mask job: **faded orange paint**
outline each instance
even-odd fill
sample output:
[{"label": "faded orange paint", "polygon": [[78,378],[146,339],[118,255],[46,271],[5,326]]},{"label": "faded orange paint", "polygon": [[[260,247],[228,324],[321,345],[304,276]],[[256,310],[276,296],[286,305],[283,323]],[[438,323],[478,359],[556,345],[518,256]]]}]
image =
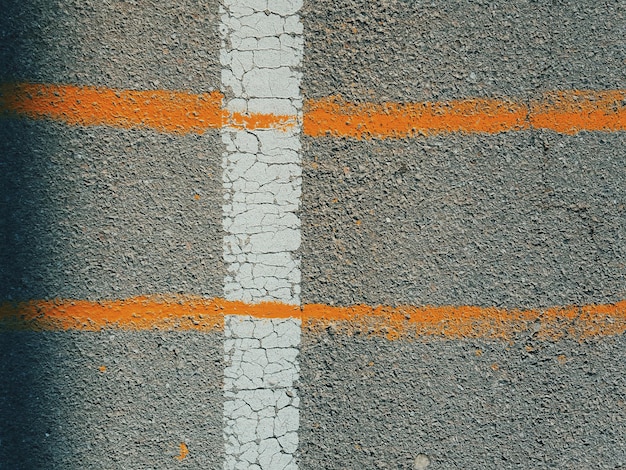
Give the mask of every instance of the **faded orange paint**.
[{"label": "faded orange paint", "polygon": [[208,332],[222,330],[225,315],[247,315],[257,318],[294,318],[302,320],[303,328],[311,332],[321,332],[330,328],[341,334],[371,337],[384,337],[390,340],[419,337],[436,337],[452,339],[475,338],[510,340],[520,333],[533,334],[539,339],[556,341],[563,338],[583,339],[624,334],[626,330],[626,300],[614,304],[560,307],[527,310],[469,306],[376,306],[358,305],[341,307],[310,303],[301,307],[274,302],[247,304],[243,302],[183,296],[150,296],[120,300],[98,301],[72,300],[34,301],[19,303],[5,303],[0,305],[0,329],[59,330],[73,330],[96,331],[108,328],[131,330],[192,330]]},{"label": "faded orange paint", "polygon": [[324,305],[304,305],[303,310],[303,321],[309,329],[320,330],[331,327],[345,334],[358,334],[370,336],[383,336],[391,340],[406,337],[424,336],[456,339],[471,338],[503,339],[508,340],[521,333],[532,332],[540,339],[557,340],[566,337],[581,339],[599,336],[619,335],[626,332],[626,300],[615,304],[562,307],[535,310],[505,309],[490,307],[462,306],[407,306],[391,307],[381,306],[375,307],[363,305],[340,307]]},{"label": "faded orange paint", "polygon": [[367,138],[403,138],[444,133],[460,132],[469,133],[495,133],[529,128],[527,107],[522,104],[510,101],[487,99],[477,99],[459,100],[437,103],[364,103],[358,104],[345,102],[338,95],[318,100],[309,100],[306,104],[304,115],[303,128],[305,134],[315,137],[328,135],[336,137]]},{"label": "faded orange paint", "polygon": [[621,131],[626,130],[626,90],[608,91],[588,91],[574,91],[554,92],[545,94],[543,100],[532,103],[529,121],[534,128],[541,129],[547,129],[566,134],[574,134],[582,130],[591,131]]},{"label": "faded orange paint", "polygon": [[217,91],[207,93],[195,94],[179,91],[154,90],[146,91],[123,90],[86,86],[23,83],[19,84],[6,84],[0,87],[0,111],[27,116],[34,119],[45,118],[56,120],[69,124],[86,126],[103,125],[125,128],[152,128],[160,132],[178,134],[197,133],[201,134],[210,129],[219,129],[225,126],[241,129],[280,128],[287,128],[295,125],[296,119],[291,116],[277,116],[270,114],[254,114],[230,113],[222,109],[223,94]]},{"label": "faded orange paint", "polygon": [[[569,91],[546,93],[542,99],[529,102],[512,99],[475,98],[442,102],[400,103],[349,103],[336,96],[306,102],[303,118],[303,133],[314,137],[329,136],[357,138],[406,138],[444,133],[485,133],[489,134],[530,129],[547,129],[566,134],[573,134],[584,130],[609,132],[626,130],[626,90],[573,90]],[[298,116],[291,115],[231,113],[222,108],[224,95],[217,91],[199,94],[177,91],[156,90],[146,91],[119,90],[100,87],[23,83],[19,84],[6,84],[0,87],[0,112],[24,115],[35,119],[47,118],[75,125],[104,125],[126,128],[153,128],[160,132],[180,134],[204,132],[208,129],[227,127],[238,129],[260,129],[273,128],[286,130],[298,125]]]},{"label": "faded orange paint", "polygon": [[0,324],[3,328],[41,330],[72,330],[95,331],[108,328],[115,328],[125,330],[187,330],[210,331],[223,329],[223,315],[219,312],[225,307],[223,302],[195,297],[175,296],[152,296],[150,297],[136,297],[124,300],[91,301],[83,300],[67,300],[33,301],[18,303],[3,303],[0,307]]},{"label": "faded orange paint", "polygon": [[286,130],[295,127],[297,124],[297,116],[267,114],[255,113],[251,114],[237,113],[226,113],[227,118],[225,124],[229,127],[237,129],[248,129],[252,130],[257,129],[279,129]]},{"label": "faded orange paint", "polygon": [[336,137],[366,138],[405,138],[454,132],[491,134],[529,129],[546,129],[567,134],[573,134],[583,131],[602,131],[609,132],[626,130],[626,90],[596,91],[592,90],[546,93],[541,100],[531,101],[530,105],[511,99],[498,100],[477,98],[444,102],[402,103],[349,103],[336,96],[315,100],[310,100],[306,103],[303,126],[304,133],[316,137],[328,135]]},{"label": "faded orange paint", "polygon": [[183,442],[181,442],[179,446],[179,454],[180,455],[176,456],[176,459],[181,460],[183,460],[188,456],[189,452],[187,445]]}]

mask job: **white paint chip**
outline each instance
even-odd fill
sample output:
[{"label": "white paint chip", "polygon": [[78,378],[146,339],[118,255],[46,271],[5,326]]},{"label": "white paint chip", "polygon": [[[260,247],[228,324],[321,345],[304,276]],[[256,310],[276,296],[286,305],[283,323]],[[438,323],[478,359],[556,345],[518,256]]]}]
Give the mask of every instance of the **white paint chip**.
[{"label": "white paint chip", "polygon": [[[300,261],[297,253],[301,242],[300,220],[298,215],[301,190],[300,128],[302,107],[300,66],[303,54],[302,24],[298,15],[303,0],[223,0],[220,13],[222,41],[220,59],[222,66],[222,89],[226,97],[225,108],[231,112],[291,116],[296,125],[287,130],[265,129],[227,129],[222,130],[224,203],[223,207],[224,255],[227,271],[224,284],[225,299],[249,302],[277,301],[298,306],[300,302]],[[301,325],[298,319],[257,319],[245,316],[228,316],[225,323],[224,424],[225,456],[224,469],[295,470],[298,444],[299,400],[294,386],[299,377],[298,359]]]}]

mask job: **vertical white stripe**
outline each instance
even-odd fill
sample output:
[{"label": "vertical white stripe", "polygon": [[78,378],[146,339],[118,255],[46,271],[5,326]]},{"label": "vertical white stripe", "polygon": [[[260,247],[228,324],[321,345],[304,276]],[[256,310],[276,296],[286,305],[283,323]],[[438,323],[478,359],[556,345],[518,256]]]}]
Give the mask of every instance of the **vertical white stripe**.
[{"label": "vertical white stripe", "polygon": [[[224,0],[221,8],[222,62],[222,82],[227,108],[230,112],[293,115],[295,126],[285,130],[268,129],[242,130],[226,128],[221,132],[226,151],[223,155],[224,213],[224,258],[227,268],[224,294],[227,299],[254,302],[273,300],[296,305],[300,303],[300,271],[297,251],[300,245],[300,221],[298,215],[301,188],[300,129],[302,103],[299,68],[303,52],[302,26],[298,14],[302,0]],[[299,375],[297,356],[300,339],[300,321],[292,319],[264,320],[243,316],[228,316],[225,323],[225,405],[224,409],[225,469],[297,469],[296,456],[298,443],[299,401],[293,386]]]}]

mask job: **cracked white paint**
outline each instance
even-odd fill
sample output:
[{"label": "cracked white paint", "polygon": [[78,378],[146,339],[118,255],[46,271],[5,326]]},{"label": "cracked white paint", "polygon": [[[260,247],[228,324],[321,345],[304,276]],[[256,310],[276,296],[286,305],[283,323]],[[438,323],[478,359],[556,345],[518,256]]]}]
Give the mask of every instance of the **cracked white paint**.
[{"label": "cracked white paint", "polygon": [[[221,132],[225,150],[223,155],[224,219],[224,258],[227,269],[224,291],[225,299],[249,302],[276,301],[296,305],[300,304],[300,262],[297,253],[300,246],[300,220],[298,214],[301,189],[300,128],[302,109],[299,68],[303,52],[302,24],[297,13],[302,5],[302,0],[223,0],[220,13],[222,81],[226,110],[235,113],[292,116],[293,126],[286,129],[246,129],[226,128]],[[225,469],[297,469],[296,454],[298,446],[299,402],[294,386],[299,377],[298,354],[301,321],[293,319],[256,319],[244,316],[227,316],[225,324],[225,405],[224,409]]]},{"label": "cracked white paint", "polygon": [[225,349],[227,364],[225,372],[225,407],[224,411],[225,469],[297,469],[295,454],[298,446],[299,402],[294,386],[299,374],[297,359],[300,336],[300,322],[292,319],[273,319],[261,320],[243,316],[227,316],[226,321],[226,332]]}]

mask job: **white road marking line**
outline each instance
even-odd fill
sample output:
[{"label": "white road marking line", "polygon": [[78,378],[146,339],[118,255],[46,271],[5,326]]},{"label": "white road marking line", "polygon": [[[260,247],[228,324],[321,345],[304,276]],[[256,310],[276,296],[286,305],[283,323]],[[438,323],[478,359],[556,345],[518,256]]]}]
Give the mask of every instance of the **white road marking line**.
[{"label": "white road marking line", "polygon": [[[252,302],[272,300],[296,305],[300,304],[300,263],[297,252],[300,246],[300,220],[298,216],[301,187],[300,133],[302,116],[301,75],[298,70],[303,54],[302,24],[297,13],[301,7],[301,0],[224,0],[221,7],[222,61],[222,82],[226,108],[231,112],[273,114],[297,116],[297,125],[287,130],[243,130],[224,128],[222,137],[226,150],[223,156],[224,216],[224,258],[228,273],[225,279],[225,299]],[[299,377],[298,353],[301,323],[295,319],[256,319],[245,316],[227,316],[225,324],[225,405],[224,409],[225,469],[297,469],[296,454],[298,445],[299,403],[294,386]]]}]

